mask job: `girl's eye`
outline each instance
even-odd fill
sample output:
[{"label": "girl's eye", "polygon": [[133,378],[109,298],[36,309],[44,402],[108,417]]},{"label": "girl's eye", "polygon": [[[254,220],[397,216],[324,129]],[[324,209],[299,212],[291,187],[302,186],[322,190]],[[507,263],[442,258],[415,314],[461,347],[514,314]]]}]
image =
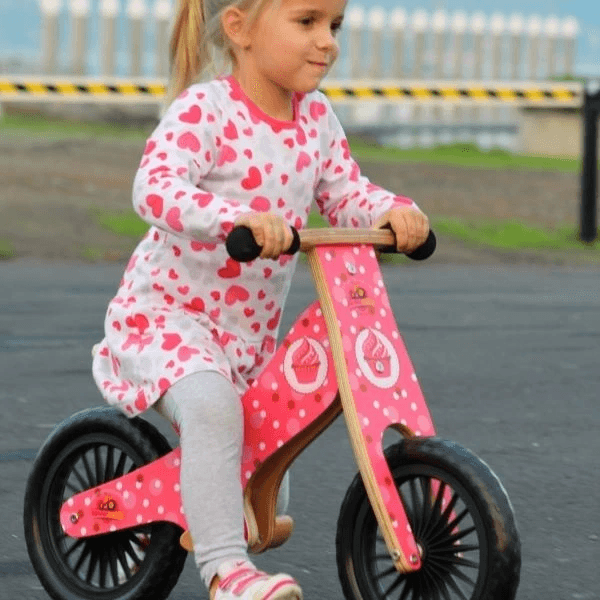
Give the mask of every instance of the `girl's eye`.
[{"label": "girl's eye", "polygon": [[342,23],[334,23],[333,25],[332,23],[331,29],[334,34],[338,32],[341,28],[342,27]]},{"label": "girl's eye", "polygon": [[307,17],[300,20],[301,21],[299,22],[307,26],[313,23],[313,18],[311,17]]}]

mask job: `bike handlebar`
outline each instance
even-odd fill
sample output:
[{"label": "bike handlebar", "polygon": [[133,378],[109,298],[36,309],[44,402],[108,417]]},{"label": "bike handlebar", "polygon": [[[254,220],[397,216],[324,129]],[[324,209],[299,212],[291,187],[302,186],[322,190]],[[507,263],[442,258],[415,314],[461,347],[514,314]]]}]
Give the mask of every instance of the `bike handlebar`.
[{"label": "bike handlebar", "polygon": [[[316,245],[338,243],[371,243],[383,252],[396,252],[395,237],[391,230],[383,229],[365,229],[343,228],[321,229],[307,229],[300,231],[291,226],[292,233],[294,238],[292,244],[285,254],[292,255],[301,250],[306,250]],[[259,257],[262,247],[257,244],[250,228],[242,225],[234,228],[226,238],[226,250],[232,258],[239,262],[249,262]],[[422,245],[412,252],[405,255],[414,260],[423,260],[429,258],[436,249],[436,236],[430,229],[428,237]]]}]

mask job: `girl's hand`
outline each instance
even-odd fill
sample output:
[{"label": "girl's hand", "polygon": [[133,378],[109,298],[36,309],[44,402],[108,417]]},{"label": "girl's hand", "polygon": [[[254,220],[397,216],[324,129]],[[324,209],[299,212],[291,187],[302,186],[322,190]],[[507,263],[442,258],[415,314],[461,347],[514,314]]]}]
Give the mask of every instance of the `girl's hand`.
[{"label": "girl's hand", "polygon": [[409,253],[415,250],[425,242],[429,233],[429,219],[419,210],[408,206],[406,207],[399,207],[391,209],[385,213],[374,223],[373,228],[376,229],[384,228],[388,223],[395,235],[396,239],[397,251],[404,253]]},{"label": "girl's hand", "polygon": [[235,220],[234,226],[244,225],[249,228],[252,232],[257,244],[263,248],[259,258],[267,258],[276,259],[283,253],[290,248],[293,241],[293,235],[290,228],[281,216],[270,212],[251,212],[253,213],[243,214]]}]

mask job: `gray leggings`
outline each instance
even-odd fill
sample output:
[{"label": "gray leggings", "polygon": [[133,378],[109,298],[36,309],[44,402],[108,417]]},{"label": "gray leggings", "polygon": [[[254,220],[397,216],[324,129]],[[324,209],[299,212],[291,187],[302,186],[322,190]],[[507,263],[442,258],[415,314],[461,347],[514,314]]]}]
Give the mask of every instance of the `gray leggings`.
[{"label": "gray leggings", "polygon": [[[154,406],[159,413],[179,428],[182,457],[180,480],[183,507],[194,544],[195,559],[203,580],[208,588],[220,564],[232,560],[247,559],[247,545],[244,534],[243,492],[240,477],[243,434],[243,411],[238,393],[228,379],[216,372],[206,371],[190,375],[174,384]],[[280,514],[286,511],[289,498],[289,479],[287,473],[282,485],[277,509]]]}]

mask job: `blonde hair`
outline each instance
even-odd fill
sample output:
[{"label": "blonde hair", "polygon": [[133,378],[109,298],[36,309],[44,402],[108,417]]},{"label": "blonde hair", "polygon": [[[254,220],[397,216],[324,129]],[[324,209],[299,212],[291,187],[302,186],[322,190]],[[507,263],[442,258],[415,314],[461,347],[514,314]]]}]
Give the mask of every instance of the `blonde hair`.
[{"label": "blonde hair", "polygon": [[276,0],[178,0],[170,42],[170,76],[166,99],[168,105],[185,89],[205,76],[212,77],[223,74],[226,68],[235,64],[236,60],[232,45],[221,25],[221,14],[227,7],[234,6],[247,13],[247,25],[251,27],[256,21],[264,8]]}]

